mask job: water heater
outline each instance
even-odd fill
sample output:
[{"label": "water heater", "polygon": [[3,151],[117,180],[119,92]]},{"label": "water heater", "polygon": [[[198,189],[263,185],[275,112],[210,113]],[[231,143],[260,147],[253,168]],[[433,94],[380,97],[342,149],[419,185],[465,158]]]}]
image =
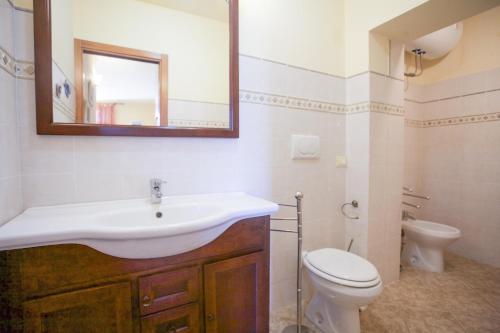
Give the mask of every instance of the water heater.
[{"label": "water heater", "polygon": [[419,38],[406,44],[406,51],[410,52],[415,49],[421,49],[426,52],[423,56],[423,58],[432,59],[440,58],[448,53],[458,44],[463,32],[463,23],[459,22]]}]

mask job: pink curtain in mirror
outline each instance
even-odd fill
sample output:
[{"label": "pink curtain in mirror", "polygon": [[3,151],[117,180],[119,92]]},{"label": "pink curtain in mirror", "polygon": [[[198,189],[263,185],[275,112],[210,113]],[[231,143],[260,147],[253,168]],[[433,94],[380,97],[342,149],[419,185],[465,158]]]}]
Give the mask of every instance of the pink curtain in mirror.
[{"label": "pink curtain in mirror", "polygon": [[98,103],[96,106],[96,122],[99,124],[114,124],[115,120],[115,108],[116,104],[112,103]]}]

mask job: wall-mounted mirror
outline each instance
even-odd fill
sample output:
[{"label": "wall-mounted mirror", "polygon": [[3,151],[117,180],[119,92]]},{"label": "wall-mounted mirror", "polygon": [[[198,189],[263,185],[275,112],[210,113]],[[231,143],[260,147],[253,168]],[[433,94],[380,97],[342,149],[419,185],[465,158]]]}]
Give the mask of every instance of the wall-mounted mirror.
[{"label": "wall-mounted mirror", "polygon": [[238,0],[38,0],[34,1],[36,57],[37,119],[38,134],[89,135],[231,137],[238,137]]}]

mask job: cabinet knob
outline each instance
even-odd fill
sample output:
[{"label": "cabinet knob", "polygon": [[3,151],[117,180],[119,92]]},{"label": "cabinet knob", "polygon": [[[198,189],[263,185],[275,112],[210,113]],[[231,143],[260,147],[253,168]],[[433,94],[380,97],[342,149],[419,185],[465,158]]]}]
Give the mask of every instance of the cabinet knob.
[{"label": "cabinet knob", "polygon": [[167,333],[176,333],[177,331],[177,330],[176,326],[172,325],[167,328]]},{"label": "cabinet knob", "polygon": [[151,304],[151,298],[147,295],[145,295],[142,300],[142,305],[145,307],[149,307]]},{"label": "cabinet knob", "polygon": [[209,321],[213,321],[215,318],[215,316],[211,313],[210,312],[207,316],[207,320]]}]

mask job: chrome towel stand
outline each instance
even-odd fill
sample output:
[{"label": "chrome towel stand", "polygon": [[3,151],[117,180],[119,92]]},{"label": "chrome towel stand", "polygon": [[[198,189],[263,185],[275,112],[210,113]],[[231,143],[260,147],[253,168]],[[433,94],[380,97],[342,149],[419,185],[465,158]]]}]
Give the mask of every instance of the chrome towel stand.
[{"label": "chrome towel stand", "polygon": [[292,233],[297,234],[297,297],[296,324],[288,326],[281,333],[308,333],[312,331],[302,324],[302,253],[302,200],[304,196],[301,192],[297,192],[295,196],[296,200],[296,205],[284,204],[279,204],[279,206],[286,207],[294,207],[297,211],[297,218],[271,218],[272,221],[297,221],[297,230],[281,229],[270,229],[274,232]]}]

